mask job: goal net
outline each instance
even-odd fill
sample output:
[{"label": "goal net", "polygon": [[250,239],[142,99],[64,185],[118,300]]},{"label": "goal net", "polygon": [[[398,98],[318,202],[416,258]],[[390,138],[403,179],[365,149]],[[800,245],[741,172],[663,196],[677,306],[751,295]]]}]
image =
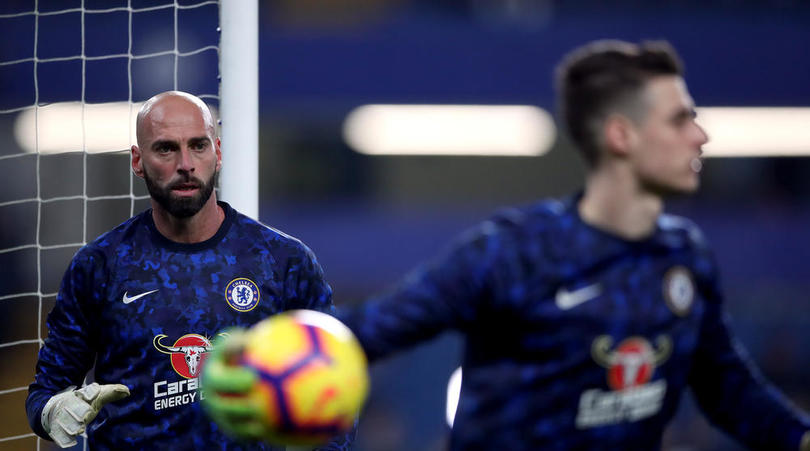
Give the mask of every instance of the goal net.
[{"label": "goal net", "polygon": [[[0,129],[5,140],[0,152],[0,318],[0,412],[0,449],[40,449],[47,446],[29,430],[24,405],[28,384],[32,383],[38,350],[47,334],[44,318],[53,306],[63,271],[78,248],[148,206],[148,197],[141,181],[131,174],[128,149],[135,139],[134,121],[141,103],[158,92],[174,89],[195,93],[213,107],[219,109],[220,7],[219,1],[193,0],[33,0],[0,2]],[[77,449],[87,448],[82,439]]]}]

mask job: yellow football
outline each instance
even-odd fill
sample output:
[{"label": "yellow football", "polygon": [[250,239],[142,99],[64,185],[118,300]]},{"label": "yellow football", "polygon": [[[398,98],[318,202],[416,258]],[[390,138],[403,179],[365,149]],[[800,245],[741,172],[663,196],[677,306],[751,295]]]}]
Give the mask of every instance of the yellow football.
[{"label": "yellow football", "polygon": [[369,380],[366,357],[358,341],[347,327],[334,317],[312,310],[292,310],[265,319],[249,329],[245,348],[240,363],[256,372],[258,379],[250,394],[262,406],[268,442],[283,445],[318,445],[326,442],[332,437],[351,429],[368,393]]}]

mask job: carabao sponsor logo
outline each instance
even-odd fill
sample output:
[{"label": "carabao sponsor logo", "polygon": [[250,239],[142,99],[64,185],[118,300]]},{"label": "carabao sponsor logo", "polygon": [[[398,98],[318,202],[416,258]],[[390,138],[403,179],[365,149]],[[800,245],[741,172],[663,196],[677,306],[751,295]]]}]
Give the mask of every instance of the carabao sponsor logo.
[{"label": "carabao sponsor logo", "polygon": [[601,335],[592,342],[591,353],[596,363],[607,369],[606,375],[607,383],[611,390],[606,391],[596,388],[584,391],[580,397],[579,408],[576,420],[576,426],[581,429],[617,423],[637,421],[656,414],[660,411],[666,391],[666,380],[662,379],[653,381],[655,369],[669,358],[672,348],[671,339],[665,335],[658,336],[654,348],[647,339],[638,336],[627,338],[613,348],[613,340],[610,336]]},{"label": "carabao sponsor logo", "polygon": [[197,377],[208,352],[213,349],[209,340],[201,335],[195,334],[187,334],[176,340],[172,346],[165,345],[162,340],[168,336],[162,334],[154,336],[153,344],[156,349],[161,352],[170,355],[171,363],[174,370],[180,375],[188,379]]}]

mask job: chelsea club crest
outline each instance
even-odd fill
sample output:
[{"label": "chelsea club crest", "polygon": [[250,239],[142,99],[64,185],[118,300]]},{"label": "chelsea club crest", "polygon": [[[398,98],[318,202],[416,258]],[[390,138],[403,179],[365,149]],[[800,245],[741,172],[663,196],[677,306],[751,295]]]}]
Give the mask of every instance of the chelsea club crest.
[{"label": "chelsea club crest", "polygon": [[230,307],[240,312],[246,312],[252,310],[259,303],[260,297],[260,293],[257,285],[252,280],[245,278],[237,278],[228,283],[225,294],[226,300]]},{"label": "chelsea club crest", "polygon": [[695,295],[695,286],[691,272],[686,268],[682,266],[675,266],[668,270],[663,279],[663,293],[666,302],[671,311],[677,315],[682,317],[687,315],[691,309]]}]

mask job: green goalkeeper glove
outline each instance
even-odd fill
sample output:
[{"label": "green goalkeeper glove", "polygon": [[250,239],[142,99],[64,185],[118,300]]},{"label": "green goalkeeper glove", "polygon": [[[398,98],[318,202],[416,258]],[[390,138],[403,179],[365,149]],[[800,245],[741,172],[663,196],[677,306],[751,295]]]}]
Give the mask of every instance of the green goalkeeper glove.
[{"label": "green goalkeeper glove", "polygon": [[213,344],[213,350],[208,354],[203,368],[202,385],[204,395],[201,399],[206,411],[225,431],[238,438],[259,440],[263,437],[265,429],[261,408],[249,394],[257,379],[257,375],[253,371],[238,364],[246,342],[246,333],[244,329],[232,329],[216,339]]},{"label": "green goalkeeper glove", "polygon": [[77,390],[72,386],[50,398],[42,411],[41,420],[42,426],[58,446],[64,448],[76,445],[76,436],[84,432],[87,426],[107,403],[122,399],[130,394],[128,387],[118,384],[99,385],[98,383],[93,383]]}]

